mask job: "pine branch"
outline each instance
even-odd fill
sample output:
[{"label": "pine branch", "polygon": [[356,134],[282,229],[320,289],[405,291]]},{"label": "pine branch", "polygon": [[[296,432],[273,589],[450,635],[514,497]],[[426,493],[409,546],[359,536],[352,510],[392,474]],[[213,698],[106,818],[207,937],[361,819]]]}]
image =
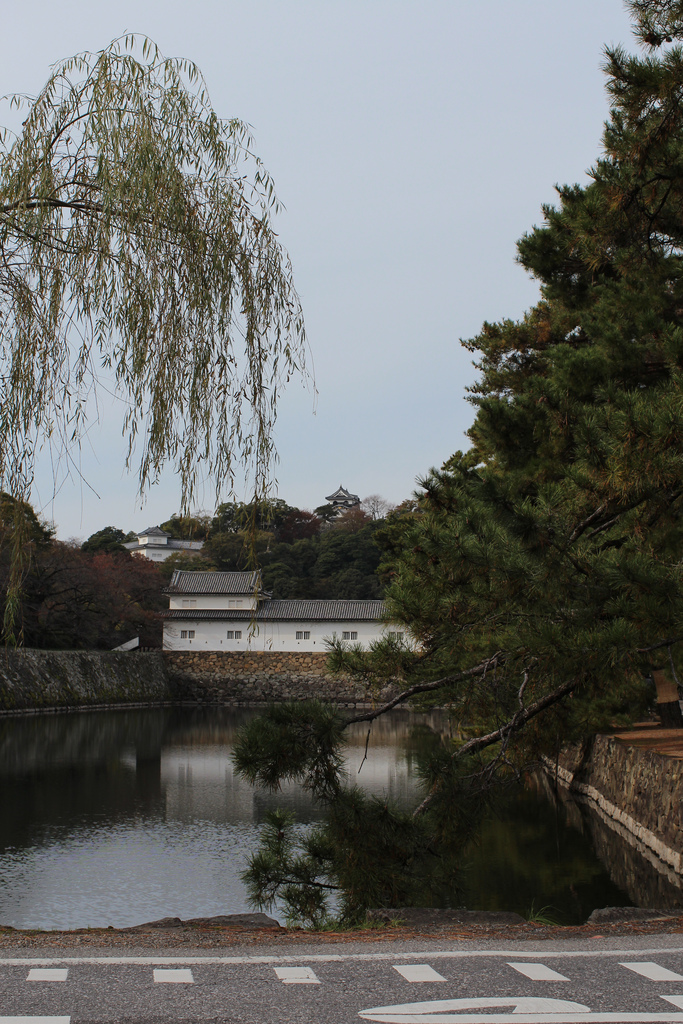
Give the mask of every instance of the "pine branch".
[{"label": "pine branch", "polygon": [[[576,689],[580,684],[580,680],[573,680],[565,683],[527,708],[522,707],[511,719],[498,729],[483,736],[472,738],[456,750],[451,757],[452,763],[482,750],[500,741],[509,739],[512,734],[518,731],[532,719],[563,699]],[[421,815],[435,799],[443,779],[439,779],[434,785],[431,791],[413,813],[414,818]],[[524,690],[528,681],[528,668],[525,672],[524,681],[518,695],[521,703]]]},{"label": "pine branch", "polygon": [[600,506],[586,518],[575,527],[568,539],[568,544],[571,544],[581,536],[585,530],[595,522],[605,510],[606,506],[604,504]]},{"label": "pine branch", "polygon": [[364,714],[352,717],[346,720],[345,726],[358,722],[373,721],[417,694],[429,692],[460,682],[475,676],[485,676],[489,668],[496,667],[504,656],[504,652],[500,651],[494,655],[470,669],[444,677],[432,682],[416,684],[401,693],[380,707]]}]

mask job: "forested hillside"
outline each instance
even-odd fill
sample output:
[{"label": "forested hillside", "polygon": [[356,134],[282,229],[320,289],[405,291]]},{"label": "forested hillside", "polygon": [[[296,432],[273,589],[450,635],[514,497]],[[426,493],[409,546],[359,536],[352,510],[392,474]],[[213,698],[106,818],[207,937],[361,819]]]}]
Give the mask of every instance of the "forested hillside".
[{"label": "forested hillside", "polygon": [[13,610],[16,641],[25,646],[48,649],[110,649],[138,635],[143,646],[161,646],[160,612],[168,605],[163,592],[175,568],[216,571],[262,568],[265,589],[280,598],[375,598],[382,595],[382,582],[377,573],[381,553],[375,539],[385,520],[371,517],[387,510],[386,504],[371,503],[369,511],[353,510],[334,517],[324,505],[315,513],[298,509],[280,500],[261,503],[258,507],[241,503],[221,504],[213,516],[201,514],[192,517],[175,514],[159,525],[176,539],[204,541],[198,556],[180,552],[157,564],[123,547],[138,535],[114,526],[106,526],[81,543],[56,541],[52,527],[38,516],[30,505],[0,494],[0,584],[4,589],[9,576],[16,537],[21,536],[23,567],[20,600]]},{"label": "forested hillside", "polygon": [[243,569],[256,563],[261,567],[265,588],[279,598],[314,598],[367,599],[380,597],[382,592],[381,582],[377,574],[381,553],[375,541],[375,535],[384,522],[361,510],[350,510],[329,523],[309,512],[287,507],[269,521],[248,522],[235,530],[220,528],[226,518],[221,513],[222,506],[214,520],[214,528],[210,531],[202,555],[212,567],[222,570]]}]

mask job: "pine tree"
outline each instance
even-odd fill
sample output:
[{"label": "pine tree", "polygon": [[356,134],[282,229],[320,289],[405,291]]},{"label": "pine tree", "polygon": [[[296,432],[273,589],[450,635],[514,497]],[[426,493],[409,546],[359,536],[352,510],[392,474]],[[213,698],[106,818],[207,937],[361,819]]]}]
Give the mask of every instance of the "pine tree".
[{"label": "pine tree", "polygon": [[[469,451],[456,453],[441,469],[429,472],[415,508],[398,512],[384,530],[389,611],[413,639],[406,647],[387,641],[366,654],[334,648],[332,665],[361,674],[369,684],[391,676],[403,682],[399,699],[354,718],[371,721],[398,703],[447,704],[469,738],[424,768],[425,796],[413,815],[416,831],[427,829],[434,848],[444,848],[443,824],[477,776],[482,784],[579,738],[642,710],[657,680],[661,714],[681,725],[676,685],[683,634],[682,506],[683,498],[683,109],[683,5],[665,0],[636,0],[629,5],[644,54],[635,57],[618,48],[605,51],[611,108],[601,156],[590,172],[590,184],[561,187],[557,207],[544,207],[544,222],[519,242],[519,261],[541,284],[542,299],[521,321],[487,324],[467,346],[477,357],[481,377],[469,396],[476,410]],[[331,795],[329,824],[339,798]],[[357,885],[368,865],[358,863]]]}]

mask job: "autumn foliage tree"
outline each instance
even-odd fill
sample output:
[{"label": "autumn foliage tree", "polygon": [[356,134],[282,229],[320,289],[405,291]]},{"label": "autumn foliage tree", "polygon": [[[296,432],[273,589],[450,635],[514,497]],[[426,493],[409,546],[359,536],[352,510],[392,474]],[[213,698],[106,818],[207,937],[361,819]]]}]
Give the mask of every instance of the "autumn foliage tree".
[{"label": "autumn foliage tree", "polygon": [[[161,622],[158,614],[166,604],[162,591],[165,582],[158,566],[147,559],[131,555],[115,541],[121,531],[111,527],[99,532],[91,548],[55,540],[53,532],[27,504],[3,494],[0,498],[0,593],[5,593],[12,570],[15,532],[22,538],[25,559],[21,590],[13,612],[13,619],[22,634],[26,646],[41,649],[110,649],[138,635],[143,646],[161,646]],[[32,538],[26,551],[26,534]]]}]

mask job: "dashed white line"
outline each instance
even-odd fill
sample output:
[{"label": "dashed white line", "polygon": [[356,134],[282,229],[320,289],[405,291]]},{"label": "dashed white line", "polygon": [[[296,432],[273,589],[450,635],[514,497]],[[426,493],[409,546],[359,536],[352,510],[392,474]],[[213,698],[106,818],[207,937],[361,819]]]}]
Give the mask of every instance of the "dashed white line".
[{"label": "dashed white line", "polygon": [[68,974],[68,968],[32,968],[29,972],[26,980],[32,982],[66,982]]},{"label": "dashed white line", "polygon": [[541,963],[528,963],[508,962],[508,966],[512,968],[531,980],[544,981],[569,981],[567,977],[555,971]]},{"label": "dashed white line", "polygon": [[192,971],[186,968],[184,969],[154,969],[153,974],[155,983],[192,984],[194,981]]},{"label": "dashed white line", "polygon": [[320,981],[312,969],[307,967],[276,967],[274,970],[277,977],[285,984],[320,984]]},{"label": "dashed white line", "polygon": [[70,1024],[71,1019],[70,1016],[34,1016],[0,1016],[0,1024]]},{"label": "dashed white line", "polygon": [[407,981],[412,983],[431,982],[444,982],[448,980],[428,965],[393,965],[394,969]]},{"label": "dashed white line", "polygon": [[620,965],[650,980],[657,981],[683,981],[683,975],[676,973],[653,962],[622,962]]}]

